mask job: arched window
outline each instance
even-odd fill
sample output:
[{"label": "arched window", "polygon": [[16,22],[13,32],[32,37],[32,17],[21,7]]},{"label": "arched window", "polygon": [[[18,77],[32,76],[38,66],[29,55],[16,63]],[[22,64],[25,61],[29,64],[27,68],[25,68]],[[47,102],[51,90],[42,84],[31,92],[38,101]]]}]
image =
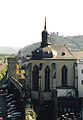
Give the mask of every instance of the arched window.
[{"label": "arched window", "polygon": [[50,89],[50,69],[48,65],[45,69],[45,91],[49,91]]},{"label": "arched window", "polygon": [[32,89],[36,91],[37,91],[39,87],[38,88],[39,84],[39,70],[37,65],[36,64],[33,68],[32,77]]},{"label": "arched window", "polygon": [[62,86],[67,86],[67,67],[64,65],[62,68]]}]

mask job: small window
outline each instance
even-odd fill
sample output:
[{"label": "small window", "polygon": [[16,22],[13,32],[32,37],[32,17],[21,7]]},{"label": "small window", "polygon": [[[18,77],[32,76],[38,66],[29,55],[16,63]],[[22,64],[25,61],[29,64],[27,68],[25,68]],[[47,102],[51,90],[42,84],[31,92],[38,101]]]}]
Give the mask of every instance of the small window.
[{"label": "small window", "polygon": [[83,68],[82,70],[82,75],[83,73]]},{"label": "small window", "polygon": [[65,54],[65,52],[62,52],[61,56],[64,56]]},{"label": "small window", "polygon": [[46,54],[48,54],[48,51],[46,51]]},{"label": "small window", "polygon": [[82,86],[83,84],[83,79],[82,81]]},{"label": "small window", "polygon": [[46,50],[46,54],[49,54],[51,52],[47,51]]}]

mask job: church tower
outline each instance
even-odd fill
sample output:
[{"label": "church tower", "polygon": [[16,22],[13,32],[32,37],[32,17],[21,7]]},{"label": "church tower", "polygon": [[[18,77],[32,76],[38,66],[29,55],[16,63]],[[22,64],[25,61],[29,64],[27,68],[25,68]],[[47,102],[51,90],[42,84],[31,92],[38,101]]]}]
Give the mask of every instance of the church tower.
[{"label": "church tower", "polygon": [[42,38],[41,47],[47,47],[45,46],[50,45],[50,43],[48,43],[48,35],[49,35],[46,29],[46,16],[45,19],[45,23],[44,30],[42,32]]}]

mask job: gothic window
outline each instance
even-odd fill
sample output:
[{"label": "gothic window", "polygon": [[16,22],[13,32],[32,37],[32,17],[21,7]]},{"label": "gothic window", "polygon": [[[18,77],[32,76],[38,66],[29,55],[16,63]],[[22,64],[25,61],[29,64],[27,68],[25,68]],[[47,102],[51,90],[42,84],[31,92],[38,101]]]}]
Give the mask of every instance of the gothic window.
[{"label": "gothic window", "polygon": [[62,86],[66,86],[67,84],[67,67],[64,65],[62,68]]},{"label": "gothic window", "polygon": [[33,68],[32,77],[32,89],[36,91],[38,90],[39,83],[38,78],[39,80],[39,70],[37,65],[36,64]]},{"label": "gothic window", "polygon": [[45,91],[49,91],[50,89],[50,67],[48,65],[45,69]]},{"label": "gothic window", "polygon": [[56,63],[52,63],[52,67],[53,73],[53,78],[56,78]]}]

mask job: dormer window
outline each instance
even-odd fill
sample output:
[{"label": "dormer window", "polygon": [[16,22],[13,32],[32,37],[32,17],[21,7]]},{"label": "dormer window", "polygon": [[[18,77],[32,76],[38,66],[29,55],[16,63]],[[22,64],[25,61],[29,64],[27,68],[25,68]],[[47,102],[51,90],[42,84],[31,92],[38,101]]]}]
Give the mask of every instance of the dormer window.
[{"label": "dormer window", "polygon": [[66,53],[64,52],[62,52],[61,55],[62,56],[66,55]]},{"label": "dormer window", "polygon": [[46,54],[49,54],[51,52],[47,51],[46,50]]}]

